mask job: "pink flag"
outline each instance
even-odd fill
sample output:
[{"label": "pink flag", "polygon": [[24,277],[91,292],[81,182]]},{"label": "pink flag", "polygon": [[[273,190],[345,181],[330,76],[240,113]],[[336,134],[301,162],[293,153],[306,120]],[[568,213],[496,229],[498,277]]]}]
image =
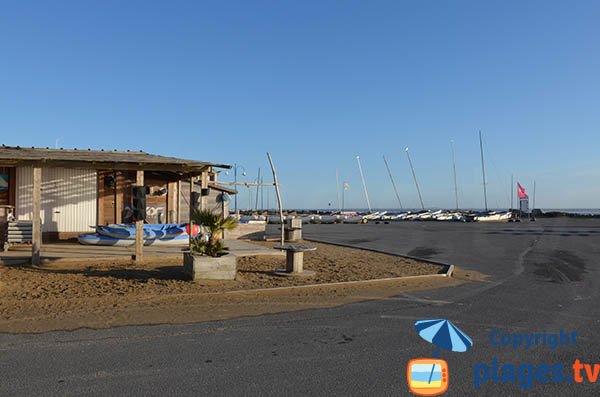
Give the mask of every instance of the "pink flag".
[{"label": "pink flag", "polygon": [[528,195],[526,193],[524,188],[519,184],[521,183],[517,183],[518,187],[518,197],[522,199],[527,199],[528,197]]}]

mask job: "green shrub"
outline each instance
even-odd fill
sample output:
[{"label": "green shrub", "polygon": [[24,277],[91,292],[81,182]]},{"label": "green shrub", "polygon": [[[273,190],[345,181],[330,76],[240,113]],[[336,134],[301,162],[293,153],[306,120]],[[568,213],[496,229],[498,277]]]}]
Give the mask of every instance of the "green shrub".
[{"label": "green shrub", "polygon": [[193,210],[192,217],[193,223],[202,226],[204,233],[192,240],[190,248],[193,254],[204,255],[214,257],[222,256],[227,250],[221,237],[225,230],[231,230],[237,227],[238,223],[236,219],[228,217],[224,218],[219,214],[214,213],[209,210]]}]

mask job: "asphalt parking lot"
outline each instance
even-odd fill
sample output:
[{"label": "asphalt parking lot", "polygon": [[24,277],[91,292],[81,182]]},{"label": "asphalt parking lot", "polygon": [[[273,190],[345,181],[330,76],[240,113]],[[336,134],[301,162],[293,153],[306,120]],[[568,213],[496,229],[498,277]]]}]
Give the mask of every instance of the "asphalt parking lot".
[{"label": "asphalt parking lot", "polygon": [[[490,275],[488,282],[470,282],[457,287],[417,292],[383,300],[369,301],[328,309],[312,310],[200,324],[127,327],[104,330],[83,330],[32,335],[0,335],[1,395],[199,395],[299,395],[388,396],[409,395],[406,383],[406,365],[410,359],[432,356],[432,347],[414,333],[414,322],[421,319],[448,318],[473,339],[474,347],[466,353],[440,352],[449,365],[449,396],[483,395],[487,396],[540,395],[583,396],[600,395],[600,387],[586,381],[580,384],[567,381],[574,374],[570,367],[577,358],[586,363],[599,363],[600,343],[597,335],[600,328],[600,267],[597,259],[600,252],[600,220],[545,219],[534,222],[495,224],[419,222],[355,225],[306,225],[304,232],[310,238],[438,260]],[[577,333],[576,345],[551,347],[539,344],[526,350],[522,347],[494,346],[489,335],[529,335],[561,331]],[[551,369],[557,364],[564,365],[563,377],[545,376],[545,366]]]}]

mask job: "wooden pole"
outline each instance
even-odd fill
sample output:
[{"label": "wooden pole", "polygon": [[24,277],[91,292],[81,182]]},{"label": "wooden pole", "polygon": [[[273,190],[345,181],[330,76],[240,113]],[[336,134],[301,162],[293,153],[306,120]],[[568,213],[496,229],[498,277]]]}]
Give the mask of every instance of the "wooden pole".
[{"label": "wooden pole", "polygon": [[189,185],[189,215],[188,219],[189,231],[189,247],[191,251],[191,246],[193,234],[193,213],[195,210],[193,200],[194,178],[193,176],[190,176]]},{"label": "wooden pole", "polygon": [[175,205],[174,201],[175,201],[176,190],[176,186],[174,182],[167,182],[167,186],[166,209],[166,222],[164,223],[170,224],[175,223]]},{"label": "wooden pole", "polygon": [[[208,171],[203,171],[201,175],[201,187],[202,191],[206,191],[205,190],[203,190],[208,188],[209,179],[209,175]],[[201,210],[203,211],[208,209],[208,197],[203,194],[201,194],[201,198],[200,209]]]},{"label": "wooden pole", "polygon": [[177,223],[180,224],[181,222],[181,182],[180,178],[177,182]]},{"label": "wooden pole", "polygon": [[32,265],[37,266],[41,265],[41,254],[42,236],[41,225],[42,227],[41,218],[41,195],[42,173],[42,169],[39,167],[33,167],[33,181],[32,204],[32,256],[31,261]]},{"label": "wooden pole", "polygon": [[285,241],[284,238],[284,222],[282,202],[279,187],[278,178],[277,180],[276,170],[271,157],[270,153],[267,152],[268,159],[272,170],[275,189],[278,202],[279,212],[280,216],[281,230],[280,244],[283,245]]},{"label": "wooden pole", "polygon": [[[139,219],[136,223],[136,229],[135,252],[135,261],[138,265],[143,263],[144,230],[143,229],[144,221]],[[138,170],[136,172],[136,186],[144,186],[144,171]]]}]

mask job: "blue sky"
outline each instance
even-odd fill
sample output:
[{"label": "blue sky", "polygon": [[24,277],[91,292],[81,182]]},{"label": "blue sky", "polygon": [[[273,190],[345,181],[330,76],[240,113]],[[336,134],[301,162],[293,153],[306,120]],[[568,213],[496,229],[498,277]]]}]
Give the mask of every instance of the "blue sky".
[{"label": "blue sky", "polygon": [[[508,207],[511,172],[530,192],[534,178],[537,182],[537,206],[549,208],[599,208],[600,186],[599,126],[600,66],[600,3],[596,1],[213,1],[13,1],[3,2],[0,17],[0,135],[6,145],[54,146],[57,138],[61,147],[130,149],[203,160],[242,164],[252,181],[259,167],[268,173],[267,150],[272,153],[282,181],[285,207],[336,208],[336,169],[351,186],[346,196],[347,207],[365,207],[355,156],[360,155],[373,207],[393,207],[397,204],[381,157],[388,156],[405,207],[419,206],[404,149],[409,145],[426,206],[451,208],[454,204],[450,140],[455,140],[460,201],[463,207],[483,207],[478,131],[483,130],[490,207]],[[239,204],[247,207],[248,191],[242,187]]]}]

